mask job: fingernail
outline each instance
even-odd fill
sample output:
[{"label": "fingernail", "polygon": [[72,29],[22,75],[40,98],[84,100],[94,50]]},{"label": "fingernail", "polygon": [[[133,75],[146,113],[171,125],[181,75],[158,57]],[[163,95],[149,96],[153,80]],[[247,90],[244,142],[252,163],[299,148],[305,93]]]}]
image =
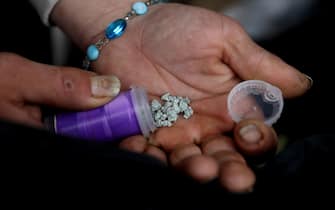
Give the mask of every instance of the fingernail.
[{"label": "fingernail", "polygon": [[95,77],[91,77],[91,92],[94,97],[114,97],[118,95],[120,91],[120,85],[121,87],[120,81],[117,77],[113,76],[93,76]]},{"label": "fingernail", "polygon": [[259,130],[256,125],[251,124],[241,128],[239,132],[241,137],[245,142],[253,144],[258,143],[261,138],[261,134]]},{"label": "fingernail", "polygon": [[313,79],[309,76],[305,74],[304,75],[307,79],[309,82],[308,90],[309,89],[311,89],[314,83]]}]

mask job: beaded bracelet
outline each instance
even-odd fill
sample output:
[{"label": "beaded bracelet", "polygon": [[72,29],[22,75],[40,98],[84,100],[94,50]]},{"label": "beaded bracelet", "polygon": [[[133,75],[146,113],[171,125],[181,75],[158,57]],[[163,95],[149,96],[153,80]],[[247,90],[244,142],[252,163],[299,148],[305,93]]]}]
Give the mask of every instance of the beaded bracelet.
[{"label": "beaded bracelet", "polygon": [[83,62],[83,68],[87,70],[90,66],[91,62],[95,61],[99,58],[100,54],[100,52],[104,46],[105,46],[112,40],[121,37],[125,31],[125,30],[127,26],[127,21],[128,21],[134,17],[146,14],[148,12],[148,8],[153,5],[164,1],[161,0],[149,0],[145,2],[137,2],[132,5],[132,10],[124,17],[120,19],[118,19],[113,22],[109,24],[105,30],[105,33],[103,38],[99,40],[94,44],[89,45],[86,52],[86,56]]}]

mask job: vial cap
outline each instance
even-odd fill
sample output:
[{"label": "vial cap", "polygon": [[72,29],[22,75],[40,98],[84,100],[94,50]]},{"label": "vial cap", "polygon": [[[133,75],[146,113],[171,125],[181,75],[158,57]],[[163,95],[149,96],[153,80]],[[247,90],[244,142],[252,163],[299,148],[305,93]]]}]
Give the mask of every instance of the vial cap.
[{"label": "vial cap", "polygon": [[281,90],[277,87],[270,84],[266,82],[258,80],[249,80],[240,83],[233,88],[229,94],[228,99],[228,111],[233,121],[237,123],[245,119],[251,119],[262,120],[266,124],[270,126],[274,124],[280,117],[284,106],[284,102]]},{"label": "vial cap", "polygon": [[139,125],[143,135],[145,138],[149,138],[150,134],[154,132],[156,129],[150,107],[147,93],[145,89],[141,87],[132,86],[130,92],[134,107],[135,114],[136,114]]}]

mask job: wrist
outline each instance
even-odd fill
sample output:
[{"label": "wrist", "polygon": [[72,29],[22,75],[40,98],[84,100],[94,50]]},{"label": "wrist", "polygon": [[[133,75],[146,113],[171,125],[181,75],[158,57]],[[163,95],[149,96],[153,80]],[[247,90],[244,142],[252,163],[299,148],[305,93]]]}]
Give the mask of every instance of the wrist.
[{"label": "wrist", "polygon": [[124,17],[130,9],[131,5],[139,0],[107,0],[85,1],[84,5],[82,0],[61,0],[55,7],[51,15],[51,20],[65,32],[73,41],[76,44],[83,50],[100,34],[104,31],[107,25],[112,21],[116,19]]},{"label": "wrist", "polygon": [[[134,22],[131,20],[137,16],[142,16],[148,13],[150,7],[157,4],[162,2],[162,0],[148,0],[146,1],[137,1],[133,3],[127,13],[124,13],[123,17],[114,18],[113,22],[108,21],[108,26],[105,24],[99,24],[104,28],[103,32],[98,33],[98,35],[93,35],[93,33],[85,33],[92,36],[86,36],[86,39],[82,39],[82,50],[86,45],[86,55],[83,61],[83,69],[89,69],[92,62],[98,60],[101,51],[109,42],[122,36],[126,30],[129,21]],[[103,17],[112,17],[115,13],[107,15]],[[85,43],[89,41],[90,45]],[[106,18],[102,19],[106,20]]]}]

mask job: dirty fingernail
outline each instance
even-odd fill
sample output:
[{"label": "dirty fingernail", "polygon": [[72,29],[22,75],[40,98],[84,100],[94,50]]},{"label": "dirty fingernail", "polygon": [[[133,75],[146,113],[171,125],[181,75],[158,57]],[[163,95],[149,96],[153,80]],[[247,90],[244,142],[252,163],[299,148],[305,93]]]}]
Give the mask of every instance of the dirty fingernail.
[{"label": "dirty fingernail", "polygon": [[250,124],[252,125],[247,125],[241,128],[239,132],[240,135],[243,140],[248,143],[255,144],[253,143],[258,143],[261,139],[262,136],[259,130],[256,125]]},{"label": "dirty fingernail", "polygon": [[311,89],[314,83],[314,79],[313,81],[312,77],[309,76],[305,74],[304,75],[307,79],[309,82],[308,90],[309,89]]},{"label": "dirty fingernail", "polygon": [[117,77],[113,76],[95,76],[91,77],[91,92],[94,97],[114,97],[118,95],[120,91],[120,87],[121,85],[120,81]]}]

